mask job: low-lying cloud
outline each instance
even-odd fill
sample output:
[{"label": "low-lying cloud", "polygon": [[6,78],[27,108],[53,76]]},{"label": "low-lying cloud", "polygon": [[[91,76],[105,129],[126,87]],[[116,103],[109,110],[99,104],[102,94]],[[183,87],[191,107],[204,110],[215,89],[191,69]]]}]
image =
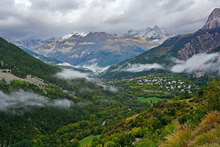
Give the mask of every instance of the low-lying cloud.
[{"label": "low-lying cloud", "polygon": [[110,91],[114,93],[118,92],[118,88],[114,87],[115,86],[106,85],[102,84],[101,86],[105,89],[103,90],[107,90]]},{"label": "low-lying cloud", "polygon": [[97,74],[102,72],[108,69],[110,66],[102,67],[100,67],[96,65],[83,65],[85,66],[81,66],[81,68],[85,68],[88,69]]},{"label": "low-lying cloud", "polygon": [[[97,85],[102,86],[104,90],[107,90],[113,92],[117,92],[118,90],[117,88],[112,86],[106,85],[102,82],[102,80],[98,78],[91,75],[91,73],[84,73],[77,71],[76,71],[72,69],[64,69],[63,71],[56,74],[55,76],[59,78],[65,79],[66,80],[70,80],[80,78],[84,78],[89,81],[95,83]],[[81,89],[84,90],[89,90],[85,88],[86,89]],[[64,64],[67,65],[69,64]]]},{"label": "low-lying cloud", "polygon": [[66,99],[54,100],[50,100],[49,98],[35,94],[30,92],[26,92],[22,90],[19,90],[21,91],[10,93],[12,94],[6,94],[1,91],[0,92],[0,110],[7,110],[11,108],[22,107],[30,106],[41,107],[50,106],[55,107],[66,108],[70,108],[73,103],[72,101]]},{"label": "low-lying cloud", "polygon": [[68,80],[80,78],[90,79],[90,75],[87,73],[82,73],[78,71],[71,69],[64,69],[63,71],[58,73],[55,75],[56,77]]},{"label": "low-lying cloud", "polygon": [[102,67],[97,66],[96,64],[90,65],[80,65],[74,66],[69,63],[65,62],[63,63],[59,63],[56,65],[61,66],[72,67],[80,69],[86,69],[90,70],[94,73],[97,74],[102,72],[108,69],[110,66]]},{"label": "low-lying cloud", "polygon": [[215,72],[217,71],[220,72],[220,54],[218,53],[207,54],[205,53],[201,53],[193,56],[185,61],[177,60],[174,62],[178,63],[172,67],[171,70],[171,71],[175,73],[179,73],[183,72],[190,73],[197,71],[201,71],[208,72],[206,71]]},{"label": "low-lying cloud", "polygon": [[153,64],[133,64],[126,67],[123,71],[132,72],[138,72],[147,71],[153,69],[163,69],[163,66],[159,64],[155,63]]}]

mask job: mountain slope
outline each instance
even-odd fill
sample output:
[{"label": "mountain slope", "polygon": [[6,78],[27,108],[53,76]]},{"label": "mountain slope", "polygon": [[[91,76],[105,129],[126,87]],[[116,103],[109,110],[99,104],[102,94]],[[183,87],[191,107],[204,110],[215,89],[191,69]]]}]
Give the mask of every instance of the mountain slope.
[{"label": "mountain slope", "polygon": [[[209,29],[201,29],[194,33],[190,34],[178,35],[167,40],[162,44],[161,45],[150,50],[132,59],[127,61],[111,67],[109,70],[102,74],[102,77],[107,78],[123,77],[123,73],[125,75],[127,74],[122,70],[124,69],[135,64],[148,64],[145,66],[149,66],[151,64],[159,64],[163,66],[166,72],[170,67],[171,67],[176,64],[175,61],[176,59],[184,61],[188,59],[194,55],[200,53],[207,53],[220,46],[220,34],[219,27],[213,27]],[[220,11],[220,9],[215,9],[211,14],[212,18],[215,20],[220,17],[219,15],[215,15],[216,11]],[[209,19],[206,24],[203,28],[209,24],[214,20],[210,19]],[[145,74],[148,72],[153,72],[149,70],[142,74]],[[131,75],[134,73],[127,73]]]},{"label": "mountain slope", "polygon": [[219,8],[215,8],[208,18],[207,22],[206,23],[203,27],[202,29],[205,29],[203,30],[207,29],[211,29],[215,28],[220,27],[220,19],[219,21],[220,15],[220,9]]},{"label": "mountain slope", "polygon": [[23,50],[30,55],[38,59],[39,59],[44,62],[49,63],[61,63],[61,62],[53,58],[47,57],[44,56],[36,53],[28,49],[24,48],[21,49]]},{"label": "mountain slope", "polygon": [[144,38],[136,37],[130,35],[124,36],[116,36],[102,32],[91,32],[89,33],[77,33],[69,34],[63,37],[48,44],[43,45],[40,49],[36,50],[37,53],[45,55],[51,57],[55,58],[63,62],[67,62],[73,65],[95,65],[103,67],[118,63],[124,61],[133,57],[159,44],[158,42],[148,41]]},{"label": "mountain slope", "polygon": [[30,74],[36,76],[40,78],[45,78],[51,76],[60,70],[59,68],[52,66],[41,61],[40,60],[30,56],[24,51],[18,47],[13,44],[8,42],[2,38],[0,38],[0,53],[1,51],[0,58],[1,66],[0,68],[4,69],[8,69],[12,70],[12,73],[20,77],[25,77]]},{"label": "mountain slope", "polygon": [[55,38],[45,39],[46,40],[42,39],[26,39],[22,40],[11,38],[6,38],[6,41],[7,39],[10,43],[11,42],[17,46],[22,48],[26,48],[32,51],[36,50],[37,49],[41,46],[47,43],[49,43],[55,40]]}]

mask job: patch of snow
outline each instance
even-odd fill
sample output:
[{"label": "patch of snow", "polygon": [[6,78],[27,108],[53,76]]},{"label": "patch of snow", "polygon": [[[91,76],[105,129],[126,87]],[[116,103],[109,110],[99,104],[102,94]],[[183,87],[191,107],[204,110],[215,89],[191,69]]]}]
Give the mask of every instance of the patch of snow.
[{"label": "patch of snow", "polygon": [[97,43],[91,42],[82,42],[84,43],[79,43],[79,45],[88,45],[95,44]]},{"label": "patch of snow", "polygon": [[69,39],[69,38],[73,36],[73,34],[68,34],[60,38],[63,40]]},{"label": "patch of snow", "polygon": [[87,33],[89,32],[77,32],[77,31],[66,35],[60,38],[63,40],[69,39],[71,37],[75,35],[75,36],[79,36],[84,37],[89,34]]}]

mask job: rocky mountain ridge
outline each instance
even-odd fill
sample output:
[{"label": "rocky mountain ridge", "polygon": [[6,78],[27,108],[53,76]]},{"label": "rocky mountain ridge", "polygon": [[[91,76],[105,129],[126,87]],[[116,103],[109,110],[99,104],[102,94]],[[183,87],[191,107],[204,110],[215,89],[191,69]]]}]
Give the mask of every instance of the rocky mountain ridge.
[{"label": "rocky mountain ridge", "polygon": [[215,28],[220,27],[220,8],[215,8],[212,12],[208,18],[208,19],[206,23],[203,27],[202,29],[206,30],[207,29],[211,29]]},{"label": "rocky mountain ridge", "polygon": [[20,39],[8,38],[4,38],[8,41],[11,42],[17,46],[23,48],[29,49],[29,50],[33,51],[37,49],[41,46],[47,43],[49,43],[55,40],[57,38],[51,37],[53,38],[45,39]]},{"label": "rocky mountain ridge", "polygon": [[164,28],[161,28],[157,26],[155,26],[151,28],[150,27],[144,28],[146,29],[136,30],[130,30],[126,33],[123,35],[129,35],[137,37],[142,37],[152,41],[153,40],[157,41],[158,40],[165,40],[170,37],[170,36]]},{"label": "rocky mountain ridge", "polygon": [[55,58],[63,62],[67,62],[73,65],[93,65],[103,67],[118,63],[126,60],[136,56],[155,46],[159,45],[159,43],[155,41],[149,41],[144,38],[129,35],[125,36],[120,36],[109,34],[105,32],[96,32],[84,33],[74,32],[49,43],[42,46],[36,50],[37,53],[42,54],[46,56]]}]

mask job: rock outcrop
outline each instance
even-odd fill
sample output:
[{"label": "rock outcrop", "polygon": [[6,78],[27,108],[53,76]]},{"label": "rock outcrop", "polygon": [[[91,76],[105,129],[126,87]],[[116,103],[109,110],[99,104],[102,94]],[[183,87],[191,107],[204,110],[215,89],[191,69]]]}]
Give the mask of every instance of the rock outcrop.
[{"label": "rock outcrop", "polygon": [[215,28],[220,27],[220,8],[215,8],[210,15],[206,23],[203,27],[202,29],[206,30],[207,29],[211,29]]}]

